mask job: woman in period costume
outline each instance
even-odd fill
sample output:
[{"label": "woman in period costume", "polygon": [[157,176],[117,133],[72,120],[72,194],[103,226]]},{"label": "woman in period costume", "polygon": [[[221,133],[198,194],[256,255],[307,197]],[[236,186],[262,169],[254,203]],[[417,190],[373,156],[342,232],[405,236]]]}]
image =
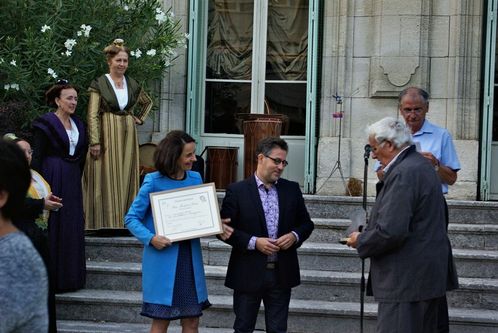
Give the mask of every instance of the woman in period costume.
[{"label": "woman in period costume", "polygon": [[[52,194],[50,186],[42,176],[31,168],[31,182],[25,200],[23,209],[17,218],[13,219],[13,223],[17,228],[26,234],[31,241],[38,252],[44,263],[48,274],[49,270],[49,262],[48,223],[49,211],[60,209],[62,206],[60,198]],[[48,276],[49,287],[48,292],[49,333],[57,332],[55,310],[55,295],[51,277]],[[24,153],[29,164],[31,164],[33,151],[29,142],[23,139],[19,138],[13,133],[4,134],[4,140],[15,142]]]},{"label": "woman in period costume", "polygon": [[172,131],[160,142],[154,155],[154,161],[155,167],[158,171],[147,174],[137,196],[125,217],[125,225],[144,246],[142,270],[143,305],[141,315],[152,318],[151,333],[167,332],[170,320],[181,319],[182,332],[197,332],[202,311],[210,306],[208,299],[200,242],[199,238],[172,243],[168,238],[156,234],[153,222],[149,194],[155,192],[175,189],[189,186],[202,184],[200,174],[191,170],[193,164],[196,160],[195,153],[195,142],[193,138],[183,131]]},{"label": "woman in period costume", "polygon": [[46,99],[49,106],[56,107],[56,111],[48,113],[36,119],[32,124],[34,137],[32,167],[39,172],[50,185],[53,193],[64,201],[61,209],[51,211],[48,222],[50,269],[49,275],[53,278],[56,292],[74,291],[84,287],[86,274],[84,243],[84,223],[81,178],[87,150],[86,130],[82,121],[74,115],[77,104],[77,89],[66,80],[61,80],[46,92]]},{"label": "woman in period costume", "polygon": [[109,73],[101,76],[92,82],[89,89],[90,95],[88,108],[89,156],[84,174],[84,200],[86,229],[116,229],[123,228],[123,219],[139,188],[139,149],[136,127],[136,123],[142,125],[152,106],[152,101],[137,82],[124,74],[128,67],[129,49],[123,45],[123,40],[118,39],[104,49],[109,67]]}]

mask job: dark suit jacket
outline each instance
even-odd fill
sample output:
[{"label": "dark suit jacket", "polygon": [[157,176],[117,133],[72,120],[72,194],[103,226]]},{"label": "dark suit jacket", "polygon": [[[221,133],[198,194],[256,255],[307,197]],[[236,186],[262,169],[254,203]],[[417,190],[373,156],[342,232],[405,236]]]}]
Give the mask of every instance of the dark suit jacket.
[{"label": "dark suit jacket", "polygon": [[[234,228],[234,232],[226,242],[232,246],[232,250],[229,262],[225,285],[230,288],[244,292],[253,292],[259,290],[262,286],[266,268],[267,256],[257,250],[247,250],[248,242],[252,236],[261,237],[268,237],[266,223],[263,208],[257,187],[254,175],[244,180],[230,185],[227,190],[222,205],[221,214],[222,218],[231,218],[230,225]],[[284,288],[291,288],[300,284],[300,274],[297,253],[297,249],[310,235],[314,227],[304,203],[303,197],[298,184],[284,179],[279,179],[276,185],[279,201],[279,216],[278,237],[293,231],[299,235],[299,241],[287,250],[278,252],[278,277],[280,285]]]},{"label": "dark suit jacket", "polygon": [[370,258],[371,263],[369,278],[373,293],[377,301],[386,302],[413,302],[431,299],[443,296],[451,281],[456,284],[456,271],[454,276],[448,276],[448,272],[453,264],[450,245],[446,231],[444,198],[441,191],[439,178],[430,163],[420,154],[415,151],[414,145],[401,153],[385,174],[383,184],[377,195],[376,201],[372,209],[368,225],[358,238],[357,250],[361,258]]}]

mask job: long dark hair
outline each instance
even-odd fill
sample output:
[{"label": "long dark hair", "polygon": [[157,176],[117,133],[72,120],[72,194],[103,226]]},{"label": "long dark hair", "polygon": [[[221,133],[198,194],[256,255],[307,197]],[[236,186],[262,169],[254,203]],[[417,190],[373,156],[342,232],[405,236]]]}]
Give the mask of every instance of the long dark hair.
[{"label": "long dark hair", "polygon": [[187,133],[181,130],[173,130],[167,134],[165,138],[159,143],[154,153],[154,166],[162,175],[171,176],[177,172],[178,167],[177,162],[183,151],[184,146],[189,143],[195,142],[195,140]]}]

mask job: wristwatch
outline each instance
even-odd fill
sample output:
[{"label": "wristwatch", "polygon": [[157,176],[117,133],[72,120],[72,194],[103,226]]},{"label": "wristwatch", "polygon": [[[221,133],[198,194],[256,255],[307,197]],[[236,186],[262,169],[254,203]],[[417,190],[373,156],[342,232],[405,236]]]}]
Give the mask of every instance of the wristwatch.
[{"label": "wristwatch", "polygon": [[437,159],[436,158],[437,162],[434,167],[434,168],[437,173],[440,167],[440,161]]}]

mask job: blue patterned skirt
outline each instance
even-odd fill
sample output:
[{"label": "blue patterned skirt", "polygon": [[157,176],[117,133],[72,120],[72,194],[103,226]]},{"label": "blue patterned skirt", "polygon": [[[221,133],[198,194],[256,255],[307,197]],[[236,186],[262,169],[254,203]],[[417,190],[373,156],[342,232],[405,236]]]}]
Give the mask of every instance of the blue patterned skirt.
[{"label": "blue patterned skirt", "polygon": [[203,310],[211,306],[210,302],[207,300],[202,303],[198,303],[192,261],[191,247],[190,240],[179,242],[179,249],[176,273],[175,277],[172,306],[143,302],[141,315],[154,319],[173,320],[184,318],[200,317]]}]

